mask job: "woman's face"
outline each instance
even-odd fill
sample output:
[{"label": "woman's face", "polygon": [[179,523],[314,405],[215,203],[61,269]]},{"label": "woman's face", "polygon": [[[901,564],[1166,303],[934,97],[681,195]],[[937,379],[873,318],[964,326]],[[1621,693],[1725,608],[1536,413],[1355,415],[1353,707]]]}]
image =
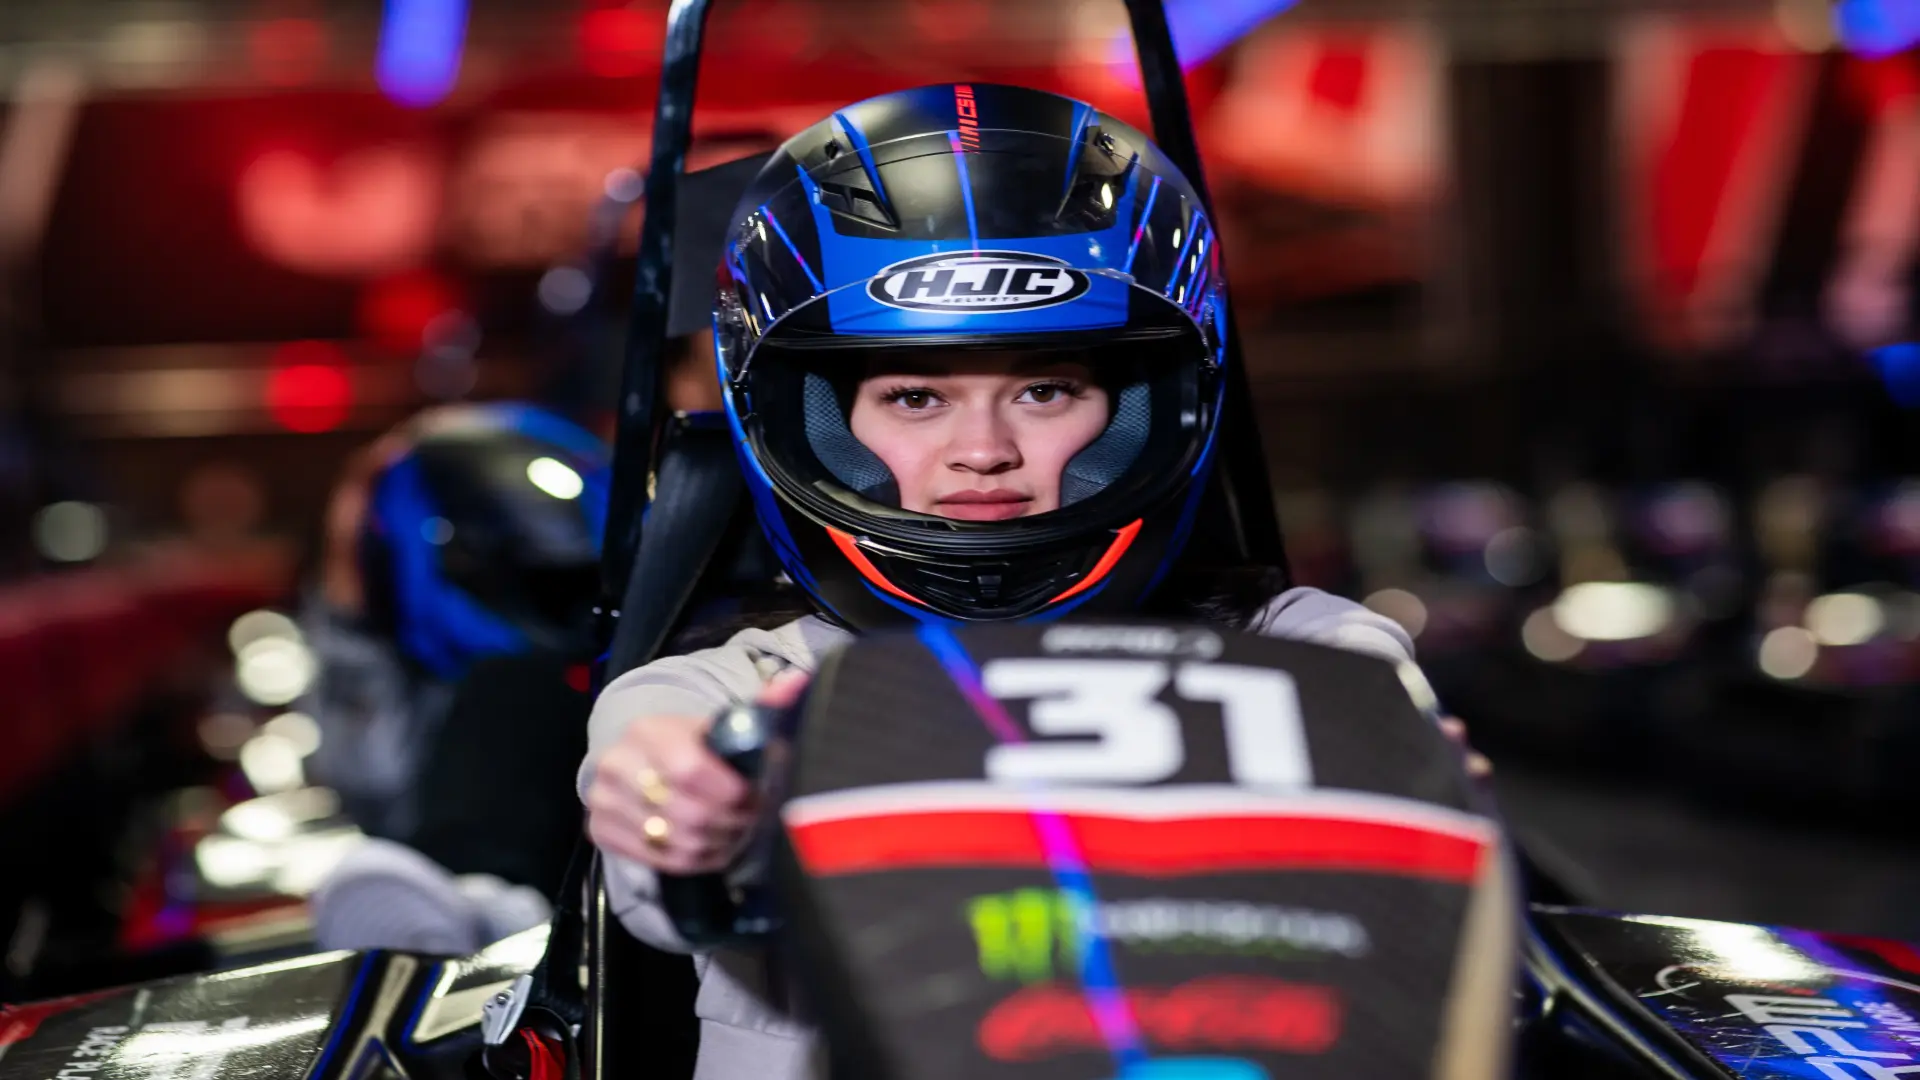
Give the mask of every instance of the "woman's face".
[{"label": "woman's face", "polygon": [[1064,466],[1105,429],[1110,417],[1109,395],[1092,381],[1088,365],[1045,355],[948,353],[878,361],[858,387],[849,421],[853,435],[890,469],[898,485],[902,509],[949,518],[980,521],[1004,520],[1058,509]]}]

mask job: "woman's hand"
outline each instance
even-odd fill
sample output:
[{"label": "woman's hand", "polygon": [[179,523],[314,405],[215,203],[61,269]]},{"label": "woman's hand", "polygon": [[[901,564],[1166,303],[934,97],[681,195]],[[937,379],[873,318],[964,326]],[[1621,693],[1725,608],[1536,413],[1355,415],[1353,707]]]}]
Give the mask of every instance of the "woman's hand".
[{"label": "woman's hand", "polygon": [[[739,853],[759,811],[753,787],[707,748],[705,738],[712,717],[657,716],[640,718],[602,755],[587,793],[590,837],[598,847],[667,874],[688,875],[723,870]],[[808,679],[804,674],[789,673],[771,680],[756,699],[758,704],[781,708],[795,704]]]}]

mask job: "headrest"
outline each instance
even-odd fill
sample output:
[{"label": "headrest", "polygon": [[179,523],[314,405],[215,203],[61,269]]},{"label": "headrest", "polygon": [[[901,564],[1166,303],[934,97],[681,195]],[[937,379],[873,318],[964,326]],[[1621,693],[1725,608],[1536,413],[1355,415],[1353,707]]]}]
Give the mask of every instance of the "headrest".
[{"label": "headrest", "polygon": [[683,175],[678,193],[672,251],[673,275],[669,300],[667,336],[681,337],[710,329],[715,275],[737,203],[773,154],[772,150]]}]

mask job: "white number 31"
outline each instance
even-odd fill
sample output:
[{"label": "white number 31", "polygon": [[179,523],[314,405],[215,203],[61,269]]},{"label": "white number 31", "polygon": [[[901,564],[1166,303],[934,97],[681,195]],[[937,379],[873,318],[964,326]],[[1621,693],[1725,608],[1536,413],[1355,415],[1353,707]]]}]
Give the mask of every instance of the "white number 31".
[{"label": "white number 31", "polygon": [[[1171,778],[1184,764],[1185,751],[1179,718],[1156,697],[1168,685],[1169,664],[1131,660],[1008,659],[989,662],[981,671],[985,690],[997,698],[1031,698],[1030,725],[1041,741],[998,745],[988,752],[985,763],[988,778],[1003,782],[1098,783],[1149,784]],[[1210,663],[1185,663],[1172,673],[1175,692],[1188,701],[1220,704],[1231,774],[1238,783],[1267,787],[1307,787],[1313,779],[1296,685],[1286,672],[1266,668]]]}]

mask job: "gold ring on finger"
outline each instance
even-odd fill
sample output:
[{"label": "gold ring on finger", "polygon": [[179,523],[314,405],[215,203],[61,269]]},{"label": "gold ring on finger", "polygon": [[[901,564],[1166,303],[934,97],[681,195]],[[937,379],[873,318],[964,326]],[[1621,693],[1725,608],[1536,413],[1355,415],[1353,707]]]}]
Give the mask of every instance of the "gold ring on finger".
[{"label": "gold ring on finger", "polygon": [[671,790],[657,770],[651,767],[643,767],[638,771],[635,782],[637,789],[645,800],[652,805],[663,806],[671,796]]},{"label": "gold ring on finger", "polygon": [[642,831],[649,846],[656,851],[664,850],[671,831],[671,825],[663,816],[656,814],[648,817],[642,822]]}]

